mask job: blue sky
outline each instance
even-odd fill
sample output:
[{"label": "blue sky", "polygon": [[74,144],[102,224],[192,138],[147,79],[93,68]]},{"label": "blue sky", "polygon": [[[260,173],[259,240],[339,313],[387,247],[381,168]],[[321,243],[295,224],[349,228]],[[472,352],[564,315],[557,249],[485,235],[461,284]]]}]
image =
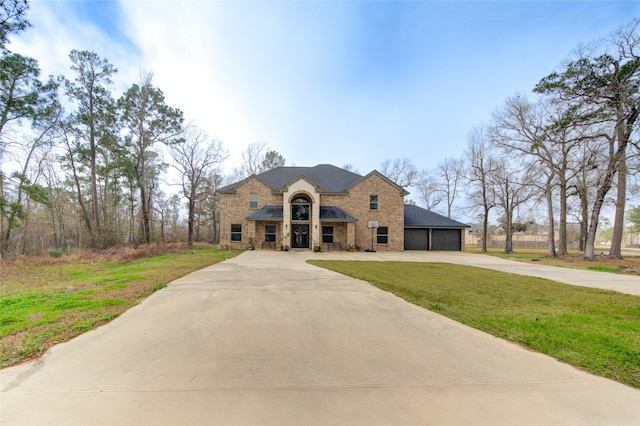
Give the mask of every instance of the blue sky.
[{"label": "blue sky", "polygon": [[68,52],[72,49],[88,49],[109,60],[119,71],[114,88],[116,97],[137,80],[141,70],[153,71],[155,84],[162,89],[169,104],[183,110],[187,118],[224,142],[231,155],[226,169],[239,165],[241,152],[251,142],[265,142],[284,156],[289,165],[352,164],[363,174],[378,168],[385,159],[408,157],[420,169],[433,169],[447,157],[461,157],[471,128],[485,122],[507,97],[518,93],[529,94],[539,80],[556,69],[578,45],[608,35],[620,25],[640,15],[640,1],[394,1],[179,1],[175,0],[99,1],[32,0],[29,18],[34,27],[14,39],[10,48],[38,59],[44,74],[69,74]]}]

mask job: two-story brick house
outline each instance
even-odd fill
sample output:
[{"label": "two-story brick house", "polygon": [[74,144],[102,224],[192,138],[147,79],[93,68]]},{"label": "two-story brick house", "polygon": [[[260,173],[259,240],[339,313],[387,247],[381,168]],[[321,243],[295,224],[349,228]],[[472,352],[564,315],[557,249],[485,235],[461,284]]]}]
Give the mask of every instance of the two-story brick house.
[{"label": "two-story brick house", "polygon": [[[323,164],[312,167],[279,167],[222,188],[217,191],[220,196],[220,245],[241,248],[251,245],[256,248],[332,250],[336,248],[384,251],[399,251],[405,249],[431,249],[432,231],[424,222],[425,218],[440,220],[439,228],[449,230],[448,238],[458,238],[454,250],[463,248],[464,225],[414,206],[404,206],[404,198],[408,192],[375,170],[364,176],[330,165]],[[421,229],[427,232],[427,245],[405,247],[405,232],[414,242]],[[405,218],[408,214],[412,228],[405,228]],[[417,239],[424,241],[424,234]]]}]

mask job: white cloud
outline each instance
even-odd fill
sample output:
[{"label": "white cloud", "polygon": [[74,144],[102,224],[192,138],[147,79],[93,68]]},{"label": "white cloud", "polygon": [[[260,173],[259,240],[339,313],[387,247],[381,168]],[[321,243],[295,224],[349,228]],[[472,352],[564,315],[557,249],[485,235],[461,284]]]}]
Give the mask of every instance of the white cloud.
[{"label": "white cloud", "polygon": [[12,38],[10,48],[15,51],[38,59],[43,75],[62,75],[71,76],[69,54],[72,49],[93,51],[113,64],[119,71],[114,87],[116,98],[127,87],[133,76],[137,75],[137,70],[129,66],[135,57],[136,51],[131,51],[130,46],[114,43],[112,38],[108,34],[104,34],[97,26],[90,22],[79,20],[73,12],[72,3],[37,1],[31,3],[28,18],[32,25],[28,30]]},{"label": "white cloud", "polygon": [[488,118],[506,97],[518,92],[527,92],[580,42],[604,35],[631,16],[629,10],[640,12],[639,4],[587,4],[568,2],[523,3],[411,2],[249,2],[167,1],[120,1],[118,20],[110,28],[120,28],[123,34],[104,34],[102,26],[77,17],[77,3],[61,1],[35,1],[29,17],[34,27],[17,38],[12,47],[39,60],[45,74],[69,74],[68,52],[75,48],[95,51],[119,69],[114,97],[138,80],[139,70],[154,71],[156,85],[164,91],[168,104],[183,110],[187,119],[193,119],[211,135],[221,139],[234,156],[228,167],[237,166],[241,151],[251,142],[264,141],[285,156],[289,164],[352,163],[363,173],[377,167],[385,158],[408,157],[420,168],[435,167],[444,157],[462,155],[468,130]]}]

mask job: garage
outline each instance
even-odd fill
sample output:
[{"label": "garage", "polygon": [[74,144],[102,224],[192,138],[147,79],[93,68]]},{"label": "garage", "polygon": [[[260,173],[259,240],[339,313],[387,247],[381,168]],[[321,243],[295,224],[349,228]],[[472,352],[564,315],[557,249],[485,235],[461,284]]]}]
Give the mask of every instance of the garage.
[{"label": "garage", "polygon": [[404,235],[404,250],[429,250],[429,236],[428,229],[415,229],[405,228]]},{"label": "garage", "polygon": [[420,250],[461,251],[464,246],[464,229],[470,226],[414,205],[404,205],[404,223],[404,250]]},{"label": "garage", "polygon": [[461,251],[462,247],[461,246],[461,229],[432,229],[432,243],[431,250],[452,251]]}]

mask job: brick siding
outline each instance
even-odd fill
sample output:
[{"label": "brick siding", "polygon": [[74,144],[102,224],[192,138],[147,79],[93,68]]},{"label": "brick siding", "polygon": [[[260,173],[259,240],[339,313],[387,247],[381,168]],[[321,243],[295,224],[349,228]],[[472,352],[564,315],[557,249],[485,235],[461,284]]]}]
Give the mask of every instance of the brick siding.
[{"label": "brick siding", "polygon": [[[373,246],[376,251],[402,251],[404,243],[404,197],[399,188],[377,172],[373,172],[353,186],[347,195],[312,193],[312,198],[319,199],[322,206],[335,206],[359,220],[355,223],[321,222],[317,231],[317,241],[322,242],[321,226],[334,226],[334,242],[339,242],[345,250],[349,244],[362,250],[371,248],[371,231],[367,226],[369,221],[378,221],[380,226],[388,228],[388,244],[376,244],[377,230],[374,230]],[[220,222],[220,244],[226,247],[239,248],[246,248],[251,238],[256,249],[260,249],[265,239],[265,224],[276,224],[276,248],[280,248],[283,242],[283,222],[248,221],[244,218],[267,205],[283,205],[283,194],[273,194],[271,189],[255,177],[241,184],[234,194],[224,193],[220,194],[221,217]],[[242,224],[242,242],[231,242],[231,224]],[[249,208],[249,194],[258,194],[258,209]],[[370,195],[378,195],[378,210],[370,210]],[[300,181],[296,186],[311,188]],[[289,216],[284,212],[285,219]],[[314,204],[314,211],[318,207]],[[294,191],[287,194],[292,195]]]},{"label": "brick siding", "polygon": [[[238,248],[247,248],[250,238],[254,239],[256,245],[260,248],[262,240],[264,242],[264,225],[257,227],[263,229],[256,229],[256,222],[244,220],[246,217],[263,207],[269,205],[282,205],[282,197],[273,194],[270,188],[255,177],[243,183],[237,189],[235,194],[224,193],[220,193],[220,244],[225,247]],[[231,224],[242,224],[242,242],[231,242]],[[258,209],[253,209],[249,207],[249,194],[258,194]],[[281,236],[281,231],[278,231],[277,237]]]},{"label": "brick siding", "polygon": [[[348,241],[363,250],[371,248],[371,241],[372,231],[367,227],[369,221],[378,221],[380,226],[388,226],[388,244],[377,244],[377,229],[373,233],[374,239],[373,248],[377,251],[401,251],[404,247],[404,197],[396,186],[377,173],[372,173],[351,188],[348,195],[323,195],[321,199],[322,204],[335,206],[359,220],[355,225],[355,241]],[[378,195],[378,210],[370,210],[370,195]]]}]

